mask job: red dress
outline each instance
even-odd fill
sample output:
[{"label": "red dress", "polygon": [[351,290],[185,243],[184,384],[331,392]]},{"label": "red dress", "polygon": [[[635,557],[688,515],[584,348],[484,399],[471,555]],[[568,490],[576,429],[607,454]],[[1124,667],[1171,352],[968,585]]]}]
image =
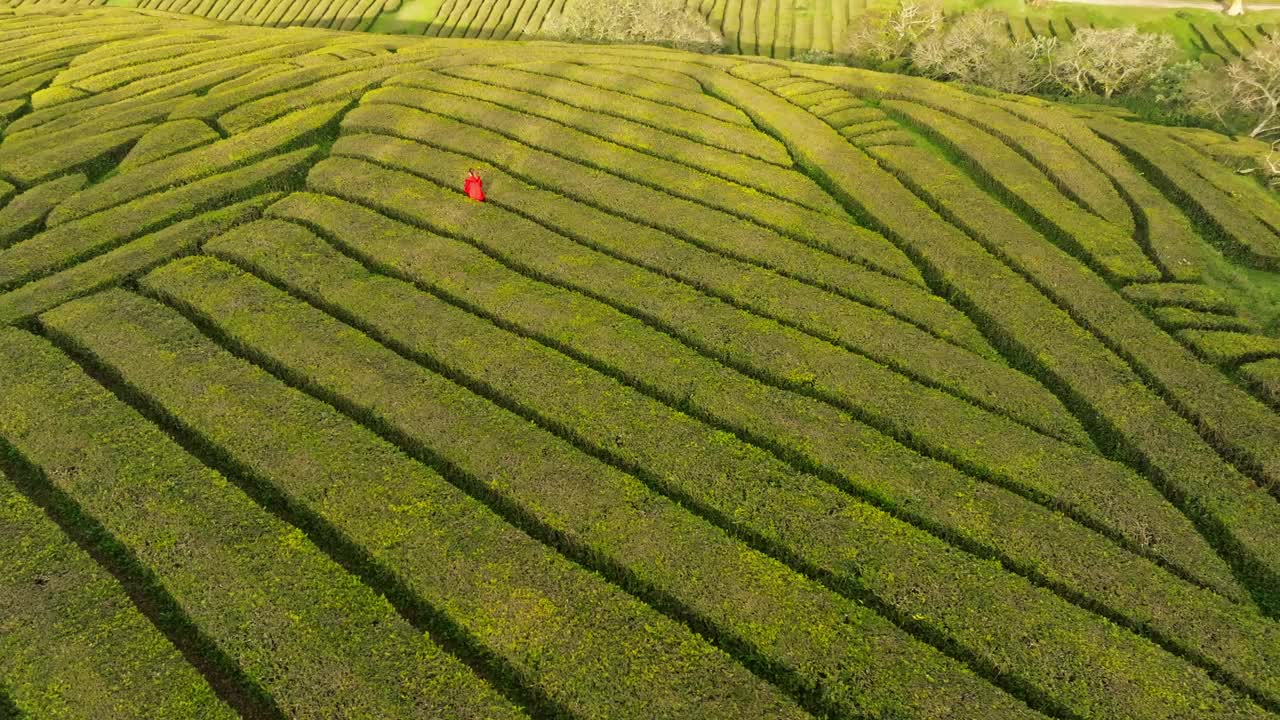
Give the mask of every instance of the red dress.
[{"label": "red dress", "polygon": [[465,181],[464,188],[465,192],[471,199],[482,202],[485,201],[485,195],[483,189],[483,181],[478,176],[468,176]]}]

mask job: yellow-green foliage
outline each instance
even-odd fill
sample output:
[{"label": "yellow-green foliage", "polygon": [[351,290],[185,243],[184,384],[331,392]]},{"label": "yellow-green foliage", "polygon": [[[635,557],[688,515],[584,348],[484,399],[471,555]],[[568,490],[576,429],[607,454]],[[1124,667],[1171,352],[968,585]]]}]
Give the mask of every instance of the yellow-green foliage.
[{"label": "yellow-green foliage", "polygon": [[[990,718],[1258,720],[1280,711],[1280,349],[1268,311],[1280,239],[1280,204],[1231,165],[1258,147],[1141,124],[1120,114],[846,68],[637,46],[525,42],[574,11],[574,0],[147,0],[143,9],[48,6],[43,0],[0,17],[0,534],[19,561],[0,565],[0,716],[91,718],[211,717]],[[838,0],[684,0],[672,7],[706,17],[734,43],[769,56],[836,47],[858,9]],[[1046,9],[1018,28],[1062,37],[1084,26]],[[469,169],[483,176],[486,203],[461,192]],[[1218,37],[1239,52],[1251,39],[1224,26]]]}]

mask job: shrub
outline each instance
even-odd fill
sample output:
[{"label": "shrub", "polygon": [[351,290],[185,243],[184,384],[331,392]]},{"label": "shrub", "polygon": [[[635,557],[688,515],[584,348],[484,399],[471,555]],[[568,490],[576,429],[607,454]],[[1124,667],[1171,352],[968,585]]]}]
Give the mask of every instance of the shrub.
[{"label": "shrub", "polygon": [[562,13],[548,19],[542,28],[545,34],[562,40],[610,43],[631,43],[654,44],[700,52],[717,52],[723,48],[723,37],[703,18],[671,0],[576,0]]}]

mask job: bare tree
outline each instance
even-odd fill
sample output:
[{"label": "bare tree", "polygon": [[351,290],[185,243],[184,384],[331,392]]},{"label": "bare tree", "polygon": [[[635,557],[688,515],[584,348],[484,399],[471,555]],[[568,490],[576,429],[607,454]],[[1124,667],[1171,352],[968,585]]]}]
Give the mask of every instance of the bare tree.
[{"label": "bare tree", "polygon": [[1247,57],[1226,67],[1225,73],[1235,108],[1250,118],[1253,126],[1248,135],[1254,137],[1271,136],[1280,130],[1280,40],[1270,40]]},{"label": "bare tree", "polygon": [[935,78],[985,86],[1006,92],[1029,93],[1052,80],[1051,59],[1058,45],[1055,38],[1038,38],[1016,43],[1008,35],[1005,15],[993,10],[978,10],[962,16],[943,32],[934,33],[918,42],[911,52],[912,64],[923,73]]},{"label": "bare tree", "polygon": [[723,37],[701,16],[686,9],[683,0],[573,0],[562,13],[551,16],[543,26],[543,33],[550,37],[574,41],[639,43],[656,44],[704,52],[716,52],[723,48]]},{"label": "bare tree", "polygon": [[1147,85],[1173,63],[1177,55],[1176,45],[1171,35],[1139,32],[1134,26],[1115,29],[1081,29],[1055,58],[1054,73],[1059,83],[1079,96],[1095,91],[1107,98]]},{"label": "bare tree", "polygon": [[908,57],[916,44],[924,38],[936,32],[942,27],[944,17],[938,0],[901,0],[891,11],[875,10],[869,11],[851,23],[851,29],[845,39],[844,51],[852,57],[884,62]]},{"label": "bare tree", "polygon": [[1231,129],[1236,125],[1236,120],[1239,116],[1239,110],[1230,84],[1225,77],[1225,70],[1215,73],[1202,68],[1189,76],[1182,88],[1182,93],[1185,103],[1195,114],[1211,119],[1224,128]]}]

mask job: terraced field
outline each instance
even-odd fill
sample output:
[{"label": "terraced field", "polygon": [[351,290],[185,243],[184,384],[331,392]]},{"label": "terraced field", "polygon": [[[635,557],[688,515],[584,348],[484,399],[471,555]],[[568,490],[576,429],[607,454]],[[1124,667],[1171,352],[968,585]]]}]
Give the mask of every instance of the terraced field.
[{"label": "terraced field", "polygon": [[[1280,713],[1280,296],[1280,205],[1174,132],[1027,99],[982,97],[924,80],[731,56],[258,28],[116,8],[0,11],[0,701],[0,717],[55,718],[1265,718]],[[480,205],[460,192],[468,167],[481,170],[489,199]]]},{"label": "terraced field", "polygon": [[[504,40],[547,40],[547,22],[568,9],[575,0],[0,0],[0,8],[39,11],[108,5],[169,14],[176,13],[230,23],[270,27],[307,27],[435,37]],[[1212,67],[1244,57],[1276,32],[1280,11],[1263,9],[1251,12],[1247,18],[1228,18],[1201,9],[1174,16],[1172,11],[1062,4],[1039,8],[1008,7],[996,0],[982,0],[978,5],[1007,11],[1010,39],[1021,40],[1039,36],[1067,40],[1082,28],[1137,24],[1145,29],[1173,34],[1188,55]],[[687,9],[704,17],[723,36],[729,52],[785,59],[810,51],[839,52],[851,24],[870,6],[886,4],[879,0],[684,0]],[[946,0],[950,12],[963,12],[973,6]],[[362,47],[342,50],[348,56],[363,53]]]}]

